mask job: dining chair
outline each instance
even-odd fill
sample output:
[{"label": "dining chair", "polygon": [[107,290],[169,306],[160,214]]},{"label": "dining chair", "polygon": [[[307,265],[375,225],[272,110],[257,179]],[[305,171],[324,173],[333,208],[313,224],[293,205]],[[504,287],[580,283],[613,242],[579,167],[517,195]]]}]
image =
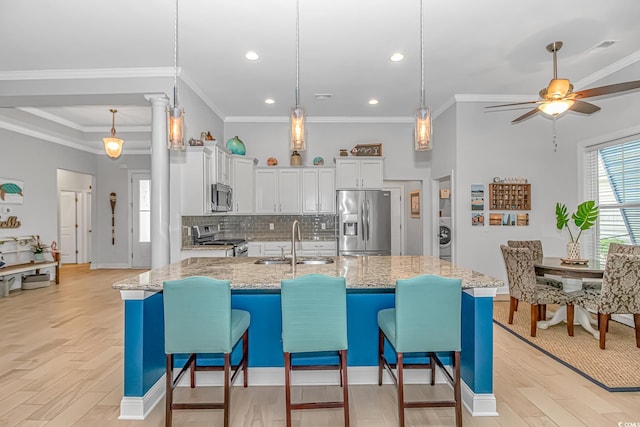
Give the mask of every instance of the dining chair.
[{"label": "dining chair", "polygon": [[[616,243],[611,243],[608,248],[608,252],[607,255],[615,253],[626,254],[640,255],[640,246],[635,245],[631,245]],[[583,289],[587,292],[591,294],[595,294],[599,293],[602,287],[602,280],[594,281],[589,280],[583,282]]]},{"label": "dining chair", "polygon": [[[396,280],[395,308],[380,310],[377,315],[379,332],[378,347],[378,384],[382,385],[383,368],[389,372],[397,388],[397,398],[399,426],[404,427],[404,412],[406,408],[447,407],[455,407],[456,426],[460,427],[462,423],[461,391],[460,382],[461,318],[461,300],[462,296],[461,279],[454,279],[431,275],[423,275],[411,278]],[[453,387],[454,400],[422,401],[404,401],[404,368],[424,367],[431,370],[430,384],[434,386],[436,365],[441,369]],[[395,373],[384,352],[385,338],[396,353]],[[443,354],[452,357],[452,373],[445,369],[440,358]],[[405,364],[405,355],[409,361],[413,356],[428,357],[430,362]]]},{"label": "dining chair", "polygon": [[[170,427],[172,423],[172,411],[188,409],[224,409],[224,426],[229,427],[230,405],[230,388],[241,370],[244,372],[244,388],[248,386],[248,328],[250,324],[250,313],[242,310],[231,309],[231,299],[230,282],[226,280],[218,280],[206,277],[195,276],[177,280],[164,282],[163,289],[166,363],[166,403],[165,426]],[[174,403],[173,398],[173,391],[188,368],[190,371],[190,386],[195,389],[195,371],[224,371],[223,401],[219,403]],[[198,366],[198,354],[210,354],[222,352],[224,359],[224,366]],[[188,359],[174,379],[174,354],[189,354]],[[232,366],[231,353],[242,338],[242,356],[237,365]]]},{"label": "dining chair", "polygon": [[[534,262],[537,263],[542,263],[544,257],[543,253],[542,242],[539,240],[508,240],[507,243],[508,246],[514,248],[527,248],[531,250],[533,254]],[[540,284],[549,285],[561,289],[563,288],[563,282],[549,277],[540,276],[536,276],[536,281]]]},{"label": "dining chair", "polygon": [[604,271],[601,291],[597,293],[587,292],[576,299],[576,304],[584,306],[598,313],[599,345],[601,349],[605,349],[606,334],[608,330],[608,323],[612,314],[633,314],[635,329],[636,346],[640,349],[640,293],[639,289],[640,277],[640,254],[622,253],[613,253],[608,254]]},{"label": "dining chair", "polygon": [[[318,274],[311,274],[292,279],[281,280],[282,336],[285,370],[286,426],[291,427],[292,419],[291,414],[292,410],[298,410],[324,408],[344,408],[344,425],[349,427],[349,410],[347,364],[347,350],[348,346],[347,335],[346,284],[345,277],[335,277]],[[291,370],[315,370],[317,369],[338,369],[340,376],[340,384],[343,388],[343,401],[310,402],[291,403]],[[309,357],[327,356],[328,355],[337,355],[337,363],[325,364],[309,362]],[[306,365],[303,359],[307,359]]]},{"label": "dining chair", "polygon": [[553,286],[538,283],[536,279],[533,252],[527,248],[512,248],[501,244],[501,249],[506,267],[510,297],[510,307],[508,323],[513,324],[514,311],[517,311],[519,300],[531,304],[531,316],[530,333],[531,337],[536,337],[537,321],[546,319],[546,304],[566,304],[567,310],[567,328],[569,336],[573,336],[574,307],[573,302],[573,296]]}]

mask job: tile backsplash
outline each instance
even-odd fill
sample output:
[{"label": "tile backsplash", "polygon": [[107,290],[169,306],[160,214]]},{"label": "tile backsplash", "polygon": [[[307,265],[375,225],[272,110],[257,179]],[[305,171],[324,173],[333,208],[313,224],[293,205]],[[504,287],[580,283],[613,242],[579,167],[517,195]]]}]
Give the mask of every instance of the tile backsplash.
[{"label": "tile backsplash", "polygon": [[[182,246],[192,245],[192,238],[187,232],[193,225],[209,225],[220,226],[220,238],[244,238],[257,241],[264,240],[287,240],[291,239],[292,224],[296,219],[300,221],[302,240],[331,240],[336,238],[337,226],[337,215],[213,215],[211,216],[182,216],[183,229],[182,236]],[[269,228],[273,224],[273,231]],[[322,229],[324,223],[325,229]]]}]

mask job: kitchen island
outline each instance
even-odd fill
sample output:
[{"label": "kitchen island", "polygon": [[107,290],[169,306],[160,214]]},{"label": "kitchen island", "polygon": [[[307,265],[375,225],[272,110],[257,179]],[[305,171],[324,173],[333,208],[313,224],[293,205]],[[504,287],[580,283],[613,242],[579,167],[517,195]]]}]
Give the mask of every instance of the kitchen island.
[{"label": "kitchen island", "polygon": [[125,320],[124,341],[125,351],[124,396],[121,403],[121,419],[143,419],[164,395],[164,356],[162,282],[192,276],[203,276],[231,280],[233,308],[248,310],[251,314],[249,364],[251,372],[250,385],[282,384],[284,379],[281,342],[280,295],[280,280],[315,273],[345,277],[347,285],[348,332],[349,346],[348,357],[350,384],[377,384],[377,311],[394,306],[395,280],[426,274],[431,274],[462,279],[462,341],[461,366],[463,401],[473,415],[495,415],[496,407],[492,379],[492,353],[493,347],[492,320],[493,298],[501,282],[478,272],[459,267],[434,257],[422,256],[418,257],[332,257],[335,263],[320,265],[297,265],[294,270],[289,264],[255,265],[256,258],[191,258],[119,281],[112,286],[120,291],[125,305]]}]

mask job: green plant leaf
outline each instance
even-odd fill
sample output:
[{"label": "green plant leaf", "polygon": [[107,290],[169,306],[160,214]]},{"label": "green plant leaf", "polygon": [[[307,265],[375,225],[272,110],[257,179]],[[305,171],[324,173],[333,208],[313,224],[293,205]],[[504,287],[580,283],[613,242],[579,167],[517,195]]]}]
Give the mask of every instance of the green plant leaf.
[{"label": "green plant leaf", "polygon": [[572,215],[575,225],[582,231],[587,230],[592,227],[595,223],[598,217],[598,208],[593,200],[589,200],[582,203],[578,206],[576,212]]},{"label": "green plant leaf", "polygon": [[556,210],[555,208],[557,223],[557,229],[561,230],[566,226],[568,225],[569,220],[569,216],[568,214],[566,205],[558,203],[556,205]]}]

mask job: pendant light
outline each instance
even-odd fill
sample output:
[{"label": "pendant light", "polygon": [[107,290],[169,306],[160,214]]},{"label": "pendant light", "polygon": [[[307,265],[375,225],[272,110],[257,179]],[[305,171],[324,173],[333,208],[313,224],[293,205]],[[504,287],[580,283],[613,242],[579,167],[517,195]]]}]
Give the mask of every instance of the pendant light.
[{"label": "pendant light", "polygon": [[176,0],[175,13],[174,40],[174,83],[173,98],[174,104],[167,107],[168,119],[168,148],[171,150],[185,150],[184,135],[184,110],[178,103],[178,85],[177,81],[178,69],[178,0]]},{"label": "pendant light", "polygon": [[299,101],[299,0],[297,0],[296,3],[296,77],[295,100],[295,106],[290,109],[290,149],[293,151],[302,151],[306,150],[305,133],[305,119],[304,110]]},{"label": "pendant light", "polygon": [[111,158],[116,159],[121,155],[124,141],[121,139],[116,137],[115,120],[115,113],[117,113],[117,109],[109,109],[112,114],[112,124],[111,133],[110,137],[103,138],[104,148],[107,155]]},{"label": "pendant light", "polygon": [[415,122],[415,151],[424,151],[432,149],[432,125],[431,108],[426,106],[425,105],[424,71],[424,49],[423,0],[420,0],[420,29],[421,71],[421,97],[420,108],[416,111]]}]

